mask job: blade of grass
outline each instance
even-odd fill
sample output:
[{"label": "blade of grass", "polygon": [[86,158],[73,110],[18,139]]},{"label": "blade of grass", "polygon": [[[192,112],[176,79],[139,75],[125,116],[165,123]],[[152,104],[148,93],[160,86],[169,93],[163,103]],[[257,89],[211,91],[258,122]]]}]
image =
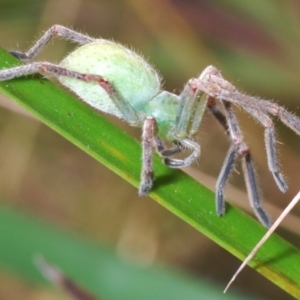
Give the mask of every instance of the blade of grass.
[{"label": "blade of grass", "polygon": [[112,250],[104,246],[81,237],[54,227],[44,222],[29,214],[21,213],[4,206],[0,205],[0,265],[19,274],[28,280],[40,284],[46,282],[33,261],[41,254],[50,263],[57,267],[83,288],[101,299],[117,299],[128,300],[137,299],[150,300],[163,299],[182,300],[207,299],[214,300],[245,299],[246,297],[237,296],[233,293],[224,296],[221,292],[222,288],[217,289],[210,283],[204,280],[198,281],[173,269],[169,270],[161,266],[141,267],[124,260],[112,253]]},{"label": "blade of grass", "polygon": [[[141,149],[139,143],[120,129],[110,123],[102,117],[98,113],[55,85],[40,76],[34,76],[0,83],[0,91],[7,96],[32,112],[42,121],[132,184],[137,187],[139,183]],[[262,226],[245,214],[237,209],[228,205],[226,217],[218,218],[215,213],[214,200],[214,193],[184,173],[178,170],[172,170],[161,163],[159,157],[154,157],[154,165],[157,177],[150,196],[162,205],[239,258],[244,259],[266,230]],[[274,234],[267,242],[250,265],[292,295],[300,298],[300,279],[298,265],[300,261],[300,252],[294,247]],[[0,68],[6,68],[18,64],[17,60],[2,49],[0,55]]]}]

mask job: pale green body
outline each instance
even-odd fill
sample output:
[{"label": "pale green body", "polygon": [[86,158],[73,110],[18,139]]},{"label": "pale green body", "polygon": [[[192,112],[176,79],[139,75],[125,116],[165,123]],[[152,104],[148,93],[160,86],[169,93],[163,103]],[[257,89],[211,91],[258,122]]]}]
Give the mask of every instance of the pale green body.
[{"label": "pale green body", "polygon": [[[171,140],[175,139],[172,133],[175,125],[176,116],[178,112],[179,100],[179,96],[161,90],[161,81],[157,72],[142,58],[134,52],[126,48],[121,45],[107,40],[100,39],[80,47],[68,55],[60,64],[62,67],[82,73],[100,75],[109,81],[117,91],[140,116],[142,122],[146,116],[151,116],[155,118],[158,125],[158,135],[164,139]],[[105,90],[96,83],[86,82],[65,76],[60,76],[58,80],[74,92],[84,101],[98,110],[123,118],[122,114],[115,105]]]}]

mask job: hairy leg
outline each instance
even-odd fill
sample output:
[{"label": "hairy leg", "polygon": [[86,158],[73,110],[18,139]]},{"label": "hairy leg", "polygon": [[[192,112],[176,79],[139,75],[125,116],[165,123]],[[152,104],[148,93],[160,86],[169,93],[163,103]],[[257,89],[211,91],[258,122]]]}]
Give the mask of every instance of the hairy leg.
[{"label": "hairy leg", "polygon": [[236,158],[238,154],[238,149],[236,145],[232,144],[228,151],[216,183],[216,212],[218,216],[222,216],[225,212],[224,189],[228,181],[231,173],[234,167]]},{"label": "hairy leg", "polygon": [[161,157],[166,158],[167,158],[183,151],[185,149],[179,141],[174,141],[173,144],[174,146],[171,148],[165,148],[164,144],[161,139],[157,136],[155,138],[156,147],[156,151]]},{"label": "hairy leg", "polygon": [[283,123],[284,123],[300,135],[300,119],[289,113],[283,108],[272,102],[243,94],[235,90],[235,88],[219,74],[211,68],[211,73],[206,76],[205,80],[196,79],[192,79],[188,82],[192,88],[197,88],[206,93],[212,97],[221,101],[226,101],[241,107],[250,114],[265,127],[265,142],[269,169],[272,173],[275,181],[281,191],[284,192],[287,190],[287,185],[282,174],[279,169],[279,164],[277,155],[275,135],[274,126],[272,121],[268,114],[271,114],[280,117]]},{"label": "hairy leg", "polygon": [[118,94],[113,85],[100,75],[86,74],[81,73],[61,67],[61,66],[46,62],[34,62],[29,64],[8,69],[0,70],[0,81],[4,81],[23,76],[40,72],[52,75],[57,77],[60,76],[65,76],[77,79],[86,82],[95,82],[99,84],[99,86],[105,90],[111,99],[123,115],[127,122],[133,125],[138,126],[141,122],[140,117],[132,107]]},{"label": "hairy leg", "polygon": [[227,183],[231,172],[234,168],[235,160],[238,154],[242,156],[243,160],[242,161],[243,171],[247,189],[249,199],[256,215],[261,222],[268,228],[271,224],[271,220],[262,207],[261,202],[261,197],[256,180],[253,164],[250,152],[248,147],[243,140],[243,137],[236,118],[232,108],[231,103],[222,101],[224,107],[225,115],[222,112],[217,105],[215,98],[210,98],[208,102],[208,107],[213,114],[228,134],[232,142],[232,144],[228,151],[218,178],[216,185],[216,209],[218,215],[223,215],[225,211],[225,203],[223,190]]},{"label": "hairy leg", "polygon": [[53,36],[59,36],[64,38],[67,40],[83,45],[94,41],[95,39],[92,38],[86,35],[84,35],[71,29],[65,27],[60,25],[54,25],[46,31],[43,35],[28,51],[24,53],[19,51],[11,51],[10,53],[16,57],[22,60],[30,60],[36,56],[45,46]]},{"label": "hairy leg", "polygon": [[144,122],[142,133],[142,165],[141,178],[139,190],[139,195],[142,196],[147,195],[151,189],[153,184],[153,179],[154,177],[152,157],[153,153],[153,148],[155,141],[155,136],[156,122],[153,117],[147,117]]},{"label": "hairy leg", "polygon": [[[209,98],[209,94],[205,91],[195,85],[191,84],[191,79],[186,84],[180,96],[180,102],[178,110],[174,132],[175,132],[175,137],[179,140],[186,137],[190,137],[196,133],[201,122]],[[209,76],[213,75],[217,75],[221,76],[218,70],[210,66],[209,66],[200,74],[199,78],[194,80],[203,81],[207,80]]]},{"label": "hairy leg", "polygon": [[187,148],[192,150],[192,153],[187,157],[183,159],[178,159],[166,157],[164,158],[163,162],[167,165],[172,168],[182,168],[186,167],[190,165],[199,157],[201,152],[200,147],[200,145],[195,142],[188,139],[184,139],[179,141],[179,143],[183,146],[181,147]]}]

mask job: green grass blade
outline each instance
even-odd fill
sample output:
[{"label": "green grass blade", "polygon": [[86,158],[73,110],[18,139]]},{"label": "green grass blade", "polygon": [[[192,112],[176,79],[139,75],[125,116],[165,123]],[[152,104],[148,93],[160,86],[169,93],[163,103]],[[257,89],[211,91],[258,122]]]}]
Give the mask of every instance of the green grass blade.
[{"label": "green grass blade", "polygon": [[149,300],[164,299],[181,300],[208,299],[212,300],[246,299],[231,292],[224,297],[221,287],[217,288],[204,280],[198,281],[175,270],[169,270],[162,266],[142,267],[123,260],[106,247],[92,242],[81,237],[51,226],[24,213],[17,212],[4,206],[0,206],[0,244],[0,264],[30,281],[37,283],[41,283],[45,281],[33,262],[34,256],[41,255],[78,283],[100,299],[120,299],[127,300],[138,299]]},{"label": "green grass blade", "polygon": [[[32,112],[45,123],[112,170],[137,187],[139,183],[141,150],[139,142],[135,140],[120,129],[110,123],[89,107],[82,103],[65,91],[39,76],[34,76],[0,83],[0,91],[7,96]],[[254,220],[234,207],[228,206],[226,217],[218,218],[215,213],[214,200],[214,193],[184,173],[178,170],[172,170],[161,163],[159,158],[155,156],[154,163],[156,178],[153,191],[149,194],[152,198],[236,256],[242,259],[247,255],[266,230]],[[258,271],[291,294],[300,298],[300,278],[299,274],[300,252],[295,248],[274,234],[268,241],[257,255],[255,261],[251,262],[251,267],[256,267]],[[10,55],[3,49],[0,53],[0,68],[7,68],[17,64],[17,60]]]}]

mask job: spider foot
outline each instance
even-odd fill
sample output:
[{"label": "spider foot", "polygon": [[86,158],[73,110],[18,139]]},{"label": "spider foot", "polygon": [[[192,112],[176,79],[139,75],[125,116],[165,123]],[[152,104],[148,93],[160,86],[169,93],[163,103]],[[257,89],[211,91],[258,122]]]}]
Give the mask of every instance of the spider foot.
[{"label": "spider foot", "polygon": [[273,175],[276,183],[281,192],[285,193],[287,191],[288,187],[283,176],[280,172],[274,172]]},{"label": "spider foot", "polygon": [[10,55],[11,54],[17,58],[23,61],[24,60],[25,60],[29,59],[27,55],[24,53],[20,51],[10,51]]},{"label": "spider foot", "polygon": [[265,227],[270,228],[273,223],[271,219],[264,209],[261,207],[254,207],[254,210],[255,214],[259,220]]},{"label": "spider foot", "polygon": [[139,189],[139,196],[147,196],[149,192],[151,189],[152,185],[151,183],[151,186],[150,186],[146,184],[142,184]]},{"label": "spider foot", "polygon": [[222,190],[218,190],[216,193],[216,212],[219,217],[223,216],[225,213],[225,205],[224,196]]},{"label": "spider foot", "polygon": [[154,174],[152,173],[150,173],[143,177],[139,188],[139,196],[147,196],[151,189],[153,184]]}]

